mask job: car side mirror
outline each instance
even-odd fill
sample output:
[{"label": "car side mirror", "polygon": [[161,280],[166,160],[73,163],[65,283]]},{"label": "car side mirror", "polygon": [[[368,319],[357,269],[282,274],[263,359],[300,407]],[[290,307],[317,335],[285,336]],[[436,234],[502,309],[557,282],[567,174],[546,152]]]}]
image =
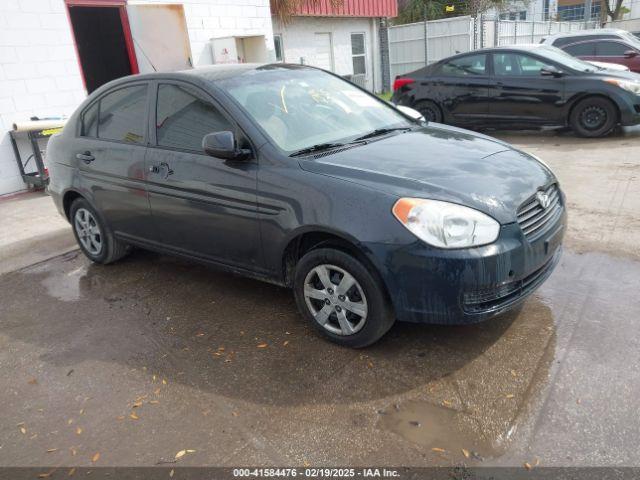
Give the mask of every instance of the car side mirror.
[{"label": "car side mirror", "polygon": [[551,66],[546,66],[540,70],[540,75],[545,76],[561,77],[565,73],[555,67]]},{"label": "car side mirror", "polygon": [[633,50],[628,50],[624,52],[623,56],[626,58],[633,58],[637,56],[638,56],[639,53],[637,51]]},{"label": "car side mirror", "polygon": [[251,156],[251,150],[237,148],[235,137],[232,131],[220,131],[205,135],[202,142],[202,146],[205,153],[210,156],[228,160],[244,160]]}]

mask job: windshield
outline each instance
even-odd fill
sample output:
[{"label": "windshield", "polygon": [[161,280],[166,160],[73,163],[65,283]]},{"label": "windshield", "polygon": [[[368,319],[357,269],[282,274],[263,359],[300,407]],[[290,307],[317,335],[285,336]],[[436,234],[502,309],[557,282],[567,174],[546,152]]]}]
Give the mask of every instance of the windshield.
[{"label": "windshield", "polygon": [[289,68],[270,66],[250,71],[220,83],[262,128],[278,147],[288,152],[296,151],[320,144],[346,142],[380,129],[416,126],[391,106],[357,88],[348,82],[320,70]]},{"label": "windshield", "polygon": [[633,34],[633,33],[625,31],[626,32],[621,32],[620,35],[634,47],[638,49],[640,49],[640,39]]},{"label": "windshield", "polygon": [[536,51],[550,60],[554,61],[574,70],[581,71],[595,71],[596,67],[592,64],[579,59],[556,47],[544,45],[544,46],[537,47]]}]

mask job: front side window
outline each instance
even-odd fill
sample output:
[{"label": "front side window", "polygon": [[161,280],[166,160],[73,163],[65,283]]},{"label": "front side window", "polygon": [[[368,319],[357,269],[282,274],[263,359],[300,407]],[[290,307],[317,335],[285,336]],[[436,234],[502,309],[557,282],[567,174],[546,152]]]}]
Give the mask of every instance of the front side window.
[{"label": "front side window", "polygon": [[118,89],[105,95],[99,102],[99,119],[97,131],[97,138],[137,144],[143,143],[146,123],[147,91],[147,85],[137,85]]},{"label": "front side window", "polygon": [[622,57],[626,51],[631,50],[629,46],[623,43],[612,41],[602,41],[596,43],[596,56],[618,56]]},{"label": "front side window", "polygon": [[453,59],[445,62],[440,68],[440,74],[450,76],[475,76],[484,75],[486,71],[486,55],[481,54],[479,55],[470,55]]},{"label": "front side window", "polygon": [[156,131],[157,145],[167,147],[198,152],[202,152],[202,141],[205,135],[218,131],[233,130],[233,126],[210,101],[196,89],[183,85],[161,84],[158,89],[156,120]]},{"label": "front side window", "polygon": [[355,75],[362,74],[366,74],[366,67],[365,44],[365,37],[364,33],[355,33],[351,35],[351,48],[352,52],[353,74]]},{"label": "front side window", "polygon": [[548,67],[548,64],[536,58],[526,55],[511,53],[498,54],[494,52],[493,56],[494,72],[496,76],[531,76],[540,75],[540,71],[544,68]]},{"label": "front side window", "polygon": [[393,107],[347,82],[330,74],[314,69],[277,67],[272,65],[249,71],[244,74],[218,83],[247,113],[282,150],[293,152],[316,144],[346,142],[377,129],[415,126]]}]

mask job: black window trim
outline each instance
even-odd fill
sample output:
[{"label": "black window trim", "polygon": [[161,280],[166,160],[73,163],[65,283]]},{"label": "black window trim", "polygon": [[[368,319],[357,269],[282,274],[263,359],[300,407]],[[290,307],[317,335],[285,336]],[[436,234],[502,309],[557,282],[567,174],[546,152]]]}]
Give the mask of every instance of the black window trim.
[{"label": "black window trim", "polygon": [[[201,93],[223,116],[232,125],[236,140],[240,132],[249,144],[253,154],[253,161],[255,161],[257,156],[254,143],[238,123],[213,95],[198,85],[182,79],[170,79],[158,78],[151,81],[150,110],[153,112],[148,115],[149,142],[146,144],[150,148],[161,150],[178,152],[188,154],[194,154],[208,157],[210,156],[200,149],[199,151],[182,148],[159,145],[157,143],[157,122],[158,94],[160,85],[172,85],[179,86],[180,84],[185,85]],[[249,160],[243,160],[244,163]]]},{"label": "black window trim", "polygon": [[144,147],[148,145],[149,134],[148,127],[148,122],[145,122],[145,127],[143,133],[143,140],[139,143],[116,140],[90,136],[83,135],[84,119],[84,115],[98,102],[98,112],[96,134],[99,135],[99,127],[101,107],[101,101],[108,95],[122,89],[137,86],[147,86],[147,104],[145,110],[145,120],[149,118],[150,82],[137,80],[115,86],[102,94],[83,109],[80,114],[78,124],[76,131],[76,137],[85,138],[106,142],[135,146]]}]

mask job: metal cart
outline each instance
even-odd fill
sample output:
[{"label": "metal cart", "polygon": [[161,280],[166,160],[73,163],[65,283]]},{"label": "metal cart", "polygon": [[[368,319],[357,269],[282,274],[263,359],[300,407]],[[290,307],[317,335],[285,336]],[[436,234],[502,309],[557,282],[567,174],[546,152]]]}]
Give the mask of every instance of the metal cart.
[{"label": "metal cart", "polygon": [[[47,139],[52,135],[62,130],[65,120],[61,118],[54,118],[40,119],[34,116],[29,122],[14,124],[12,129],[9,134],[18,167],[21,175],[25,183],[36,188],[43,188],[48,184],[49,178],[48,172],[44,164],[43,153],[41,150],[39,141],[42,139]],[[25,136],[29,142],[32,152],[24,161],[21,156],[17,141]],[[33,158],[35,165],[35,171],[27,168]]]}]

